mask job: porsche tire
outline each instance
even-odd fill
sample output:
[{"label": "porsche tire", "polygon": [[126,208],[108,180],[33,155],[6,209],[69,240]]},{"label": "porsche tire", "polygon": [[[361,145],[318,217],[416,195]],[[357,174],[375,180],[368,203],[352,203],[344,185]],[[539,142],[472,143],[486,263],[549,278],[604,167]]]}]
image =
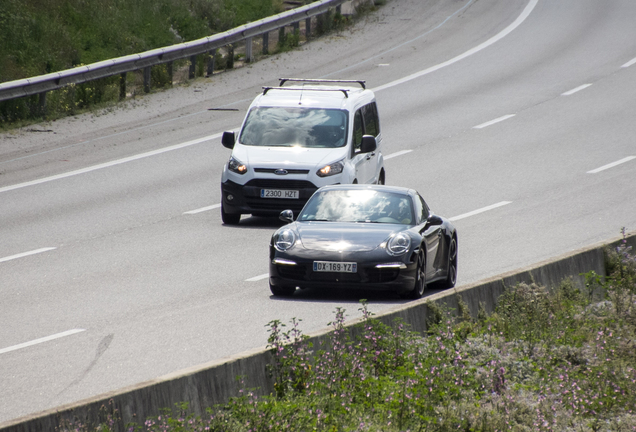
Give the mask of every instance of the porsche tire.
[{"label": "porsche tire", "polygon": [[443,284],[443,288],[447,289],[455,286],[457,278],[457,241],[455,237],[452,237],[449,244],[448,249],[448,263],[447,276]]},{"label": "porsche tire", "polygon": [[269,284],[270,290],[274,296],[285,297],[289,297],[293,295],[296,289],[296,287],[291,286],[278,286],[272,285],[271,283]]},{"label": "porsche tire", "polygon": [[416,272],[414,285],[412,290],[407,292],[402,295],[403,298],[418,299],[422,298],[426,289],[426,261],[423,253],[420,252],[418,255]]}]

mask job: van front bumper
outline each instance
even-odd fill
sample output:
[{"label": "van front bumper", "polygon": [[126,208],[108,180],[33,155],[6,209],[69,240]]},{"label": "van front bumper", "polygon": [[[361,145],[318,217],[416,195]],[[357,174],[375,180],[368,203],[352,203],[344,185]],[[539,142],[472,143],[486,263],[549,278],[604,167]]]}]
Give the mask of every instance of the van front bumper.
[{"label": "van front bumper", "polygon": [[[304,180],[253,179],[244,185],[238,184],[229,180],[221,184],[223,208],[226,213],[233,214],[247,214],[267,216],[277,216],[283,210],[292,210],[296,215],[301,210],[307,201],[318,188],[311,182]],[[261,198],[261,191],[264,189],[287,190],[298,191],[299,199]]]}]

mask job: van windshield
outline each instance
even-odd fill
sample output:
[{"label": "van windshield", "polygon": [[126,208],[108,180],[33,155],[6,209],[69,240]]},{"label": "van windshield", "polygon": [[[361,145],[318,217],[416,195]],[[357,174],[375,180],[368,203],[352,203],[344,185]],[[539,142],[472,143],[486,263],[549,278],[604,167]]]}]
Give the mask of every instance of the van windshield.
[{"label": "van windshield", "polygon": [[250,110],[240,137],[240,142],[245,145],[258,146],[273,146],[323,148],[330,148],[341,147],[346,144],[347,114],[344,110],[332,109],[289,108],[271,107],[261,107]]}]

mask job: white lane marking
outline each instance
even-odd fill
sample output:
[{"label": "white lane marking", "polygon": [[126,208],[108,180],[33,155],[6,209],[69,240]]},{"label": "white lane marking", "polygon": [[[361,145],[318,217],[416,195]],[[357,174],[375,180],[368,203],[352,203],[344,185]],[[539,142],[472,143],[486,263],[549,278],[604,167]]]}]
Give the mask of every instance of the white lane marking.
[{"label": "white lane marking", "polygon": [[250,278],[245,280],[247,282],[252,282],[259,281],[263,279],[265,279],[269,277],[269,273],[266,273],[264,274]]},{"label": "white lane marking", "polygon": [[[53,149],[31,154],[0,162],[0,165],[45,154],[87,144],[93,142],[102,140],[145,129],[152,128],[177,120],[181,120],[189,117],[210,112],[206,109],[206,110],[197,112],[151,124],[134,128],[120,132],[115,133],[102,136],[77,143],[55,148]],[[230,106],[243,101],[236,101],[225,106]]]},{"label": "white lane marking", "polygon": [[180,149],[207,141],[218,138],[223,134],[221,133],[215,134],[167,147],[160,149],[140,154],[109,162],[96,165],[81,169],[44,178],[0,188],[0,193],[22,188],[82,174],[101,169],[110,167],[129,162],[164,153],[171,151]]},{"label": "white lane marking", "polygon": [[412,80],[431,73],[464,59],[486,48],[500,40],[506,36],[522,24],[528,17],[537,4],[539,0],[531,0],[518,18],[512,23],[498,34],[479,45],[452,59],[429,68],[405,77],[388,83],[384,85],[374,88],[373,91],[377,92]]},{"label": "white lane marking", "polygon": [[624,68],[630,67],[631,66],[635,64],[636,64],[636,58],[633,59],[621,66]]},{"label": "white lane marking", "polygon": [[[470,56],[484,49],[502,39],[518,27],[526,20],[537,4],[539,0],[531,0],[516,20],[498,34],[481,44],[452,59],[411,75],[372,89],[377,92],[409,81],[436,71]],[[166,152],[220,137],[223,133],[218,133],[213,135],[174,146],[115,161],[106,164],[102,164],[68,173],[2,188],[0,188],[0,193],[38,184],[88,172],[98,169],[104,168]]]},{"label": "white lane marking", "polygon": [[580,86],[566,92],[562,93],[562,96],[568,96],[578,92],[591,86],[593,85],[591,84],[585,84]]},{"label": "white lane marking", "polygon": [[[372,89],[376,92],[401,84],[425,75],[457,62],[478,52],[493,44],[506,36],[524,22],[538,3],[538,0],[531,0],[518,18],[512,23],[498,34],[481,44],[452,59],[411,75]],[[92,171],[98,169],[104,168],[166,152],[220,137],[222,133],[218,133],[213,135],[156,151],[118,160],[71,172],[6,187],[0,189],[0,193],[25,187],[35,185]]]},{"label": "white lane marking", "polygon": [[41,338],[24,343],[12,346],[6,348],[0,349],[0,354],[2,354],[31,346],[42,343],[57,339],[68,336],[78,333],[86,331],[85,329],[72,329],[64,332]]},{"label": "white lane marking", "polygon": [[353,68],[359,67],[378,58],[383,58],[383,56],[404,46],[409,45],[418,40],[441,28],[452,18],[470,6],[475,0],[470,0],[459,9],[450,15],[443,21],[435,27],[423,33],[412,39],[395,46],[385,51],[381,52],[362,61],[351,65],[342,69],[334,71],[320,78],[326,78],[332,76],[342,76],[344,71],[347,71]]},{"label": "white lane marking", "polygon": [[615,162],[608,164],[593,170],[586,172],[589,174],[593,174],[612,168],[616,166],[630,161],[636,159],[636,156],[630,156],[625,158],[624,158]]},{"label": "white lane marking", "polygon": [[386,160],[403,155],[411,152],[414,150],[403,150],[391,154],[384,157],[384,160]]},{"label": "white lane marking", "polygon": [[509,114],[484,123],[473,127],[473,129],[479,129],[484,128],[503,121],[506,120],[515,116],[515,114]]},{"label": "white lane marking", "polygon": [[507,205],[513,203],[508,201],[507,201],[504,201],[497,203],[477,210],[456,216],[449,219],[451,221],[456,221],[462,219],[482,213],[491,210]]},{"label": "white lane marking", "polygon": [[185,215],[187,214],[192,215],[190,214],[195,214],[211,210],[222,207],[221,206],[220,202],[219,204],[216,204],[209,206],[193,210],[184,212],[183,214]]},{"label": "white lane marking", "polygon": [[42,248],[22,253],[2,258],[0,258],[0,263],[20,258],[45,252],[49,251],[54,250],[57,248],[55,247],[45,247],[47,248]]}]

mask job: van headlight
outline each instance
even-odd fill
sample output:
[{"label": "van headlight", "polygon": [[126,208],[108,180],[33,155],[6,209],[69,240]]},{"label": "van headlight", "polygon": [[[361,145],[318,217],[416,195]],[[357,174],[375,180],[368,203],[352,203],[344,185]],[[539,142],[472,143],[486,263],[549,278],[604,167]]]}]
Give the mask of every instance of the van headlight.
[{"label": "van headlight", "polygon": [[228,163],[228,169],[233,172],[241,175],[246,173],[247,171],[247,166],[238,160],[233,157],[231,157]]},{"label": "van headlight", "polygon": [[316,174],[320,177],[325,177],[334,175],[342,173],[344,166],[344,159],[325,166],[318,170]]}]

